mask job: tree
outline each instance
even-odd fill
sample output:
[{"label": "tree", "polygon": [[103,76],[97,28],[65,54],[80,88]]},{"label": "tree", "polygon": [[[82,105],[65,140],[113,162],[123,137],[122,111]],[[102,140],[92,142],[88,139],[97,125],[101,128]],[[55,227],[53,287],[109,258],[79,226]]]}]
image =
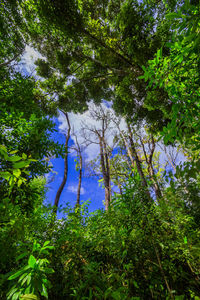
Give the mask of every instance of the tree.
[{"label": "tree", "polygon": [[[50,167],[45,157],[57,156],[62,155],[62,146],[50,139],[51,133],[55,131],[55,124],[46,116],[45,107],[45,100],[42,105],[40,100],[45,98],[40,94],[37,89],[35,80],[24,76],[10,69],[1,68],[0,72],[1,83],[0,96],[1,103],[0,106],[1,111],[0,124],[0,143],[5,146],[9,152],[16,152],[19,157],[23,155],[23,159],[34,159],[26,168],[26,183],[22,182],[20,186],[15,186],[9,196],[10,200],[16,203],[21,203],[21,207],[28,210],[33,208],[34,204],[34,196],[32,195],[33,191],[30,184],[34,177],[41,176],[50,171]],[[1,184],[1,197],[5,197],[9,188],[9,183],[4,180]],[[9,169],[10,165],[9,161],[5,161],[0,167],[3,170]],[[16,164],[23,165],[21,162],[16,160]]]},{"label": "tree", "polygon": [[[199,6],[191,3],[188,0],[183,5],[179,1],[174,13],[171,7],[170,2],[165,5],[168,13],[166,16],[169,22],[172,33],[172,38],[164,44],[169,48],[168,55],[162,53],[162,48],[155,52],[154,59],[149,60],[147,69],[144,68],[145,72],[143,78],[150,83],[148,85],[150,89],[156,89],[158,86],[164,89],[172,106],[169,116],[171,120],[167,127],[164,128],[162,133],[166,144],[177,140],[187,147],[192,146],[194,150],[199,150],[199,143],[198,134],[200,126],[198,117],[197,117],[199,109]],[[152,102],[152,108],[154,105]]]},{"label": "tree", "polygon": [[77,154],[76,166],[76,170],[80,171],[79,172],[79,179],[78,183],[77,196],[76,207],[79,207],[80,205],[80,198],[82,182],[83,172],[83,153],[84,149],[82,145],[79,142],[76,133],[73,133],[74,139],[75,137],[75,142],[73,146],[71,149],[75,150]]},{"label": "tree", "polygon": [[20,12],[20,8],[17,1],[12,1],[2,0],[0,6],[0,25],[1,29],[0,36],[1,41],[0,52],[0,68],[5,67],[9,67],[12,62],[20,59],[25,47],[27,38],[26,29],[26,21],[22,16]]},{"label": "tree", "polygon": [[166,93],[161,89],[157,89],[154,93],[154,99],[161,99],[165,110],[165,114],[158,106],[150,112],[147,107],[152,98],[152,93],[145,93],[146,84],[142,80],[138,80],[138,76],[143,75],[142,64],[152,57],[154,52],[162,45],[162,40],[167,38],[170,34],[166,23],[162,18],[164,12],[162,3],[158,6],[154,4],[150,5],[137,1],[119,1],[106,3],[102,0],[97,1],[90,1],[89,5],[81,1],[68,3],[68,1],[53,3],[49,1],[38,1],[28,5],[25,2],[21,8],[27,21],[28,30],[33,44],[46,59],[37,63],[39,74],[47,79],[40,86],[55,92],[62,91],[59,95],[57,102],[58,107],[66,111],[83,111],[87,109],[87,104],[91,99],[97,103],[104,99],[113,101],[115,109],[122,114],[128,114],[130,118],[145,118],[153,123],[156,128],[161,127],[167,122],[166,113],[171,109],[167,102]]},{"label": "tree", "polygon": [[109,148],[107,138],[107,134],[109,134],[111,119],[109,112],[109,110],[104,110],[106,109],[102,107],[104,106],[100,106],[95,109],[95,108],[90,111],[91,117],[95,120],[100,122],[99,127],[94,126],[90,126],[86,124],[83,125],[83,133],[86,145],[87,144],[88,145],[92,143],[99,145],[100,157],[100,163],[103,180],[105,192],[105,208],[107,211],[109,207],[111,202],[111,185],[110,170],[109,157],[112,151]]},{"label": "tree", "polygon": [[66,120],[68,125],[68,129],[66,135],[65,147],[64,162],[64,172],[63,179],[57,191],[56,196],[54,202],[54,211],[56,214],[58,206],[60,197],[65,185],[67,180],[68,170],[68,161],[69,145],[69,141],[70,137],[71,127],[69,119],[68,114],[67,112],[63,112],[66,118]]},{"label": "tree", "polygon": [[[127,133],[120,129],[119,121],[114,117],[114,121],[119,131],[120,136],[123,142],[128,156],[130,160],[133,171],[137,171],[140,177],[142,185],[146,191],[147,198],[152,201],[150,194],[148,190],[149,187],[147,179],[147,176],[149,176],[151,181],[152,181],[157,199],[161,198],[161,191],[157,181],[153,165],[153,157],[155,149],[155,141],[151,133],[150,137],[144,137],[144,132],[140,134],[139,126],[135,128],[128,123],[126,123],[127,127]],[[147,174],[145,174],[145,162],[147,166]],[[146,148],[146,144],[148,145],[148,149]],[[139,139],[139,144],[138,142]]]}]

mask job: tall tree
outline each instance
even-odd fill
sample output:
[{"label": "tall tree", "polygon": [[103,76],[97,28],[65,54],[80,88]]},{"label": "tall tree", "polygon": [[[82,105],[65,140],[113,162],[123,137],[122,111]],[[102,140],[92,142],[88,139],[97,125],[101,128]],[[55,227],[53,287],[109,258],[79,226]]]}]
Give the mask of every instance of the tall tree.
[{"label": "tall tree", "polygon": [[79,174],[78,183],[77,194],[76,207],[79,207],[80,205],[81,185],[82,186],[83,168],[83,152],[84,150],[82,146],[79,142],[76,134],[74,132],[73,135],[75,138],[75,142],[71,149],[75,150],[77,154],[76,166],[76,170],[78,170]]},{"label": "tall tree", "polygon": [[56,213],[58,208],[60,197],[63,190],[67,181],[68,171],[68,160],[69,146],[69,142],[71,129],[71,125],[69,119],[68,113],[67,112],[63,112],[63,113],[65,116],[67,122],[68,128],[66,135],[65,146],[64,163],[64,172],[62,181],[57,191],[56,196],[54,202],[54,212]]},{"label": "tall tree", "polygon": [[84,124],[83,127],[83,133],[86,144],[96,143],[99,147],[100,157],[100,163],[103,180],[105,192],[105,208],[107,211],[109,207],[111,202],[111,189],[110,166],[109,161],[110,151],[107,139],[108,139],[107,135],[109,132],[110,128],[111,118],[108,110],[105,110],[102,106],[98,106],[100,107],[92,109],[90,112],[92,118],[100,123],[98,127],[94,125],[88,126],[90,125]]},{"label": "tall tree", "polygon": [[58,98],[58,106],[66,111],[82,111],[87,109],[87,104],[91,99],[98,103],[103,99],[113,100],[115,109],[119,112],[128,114],[130,118],[145,118],[151,121],[155,126],[160,127],[167,122],[166,114],[158,106],[150,111],[148,109],[153,96],[155,101],[162,101],[166,113],[170,110],[170,105],[167,101],[166,95],[161,88],[147,94],[145,89],[146,85],[142,80],[138,80],[138,76],[143,75],[142,65],[151,58],[154,52],[162,45],[162,41],[170,35],[167,25],[161,18],[159,12],[163,16],[163,5],[159,3],[158,8],[155,4],[149,5],[140,1],[131,0],[123,1],[110,1],[106,4],[104,0],[93,1],[89,3],[73,1],[69,3],[67,0],[63,2],[39,1],[22,5],[22,10],[27,20],[27,25],[34,45],[47,60],[38,61],[40,75],[47,78],[41,85],[45,89],[49,88],[62,91]]}]

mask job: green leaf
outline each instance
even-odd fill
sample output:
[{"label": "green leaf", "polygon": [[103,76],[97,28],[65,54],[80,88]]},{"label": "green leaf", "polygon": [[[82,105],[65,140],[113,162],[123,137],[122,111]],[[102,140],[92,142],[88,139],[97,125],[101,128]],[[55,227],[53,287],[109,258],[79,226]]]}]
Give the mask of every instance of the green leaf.
[{"label": "green leaf", "polygon": [[11,151],[10,154],[14,154],[18,152],[18,150],[13,150],[15,151]]},{"label": "green leaf", "polygon": [[27,256],[28,253],[26,252],[21,254],[16,258],[16,262],[17,261],[21,259],[26,256]]},{"label": "green leaf", "polygon": [[36,258],[32,255],[31,254],[28,261],[28,265],[32,268],[34,268],[36,263],[37,263]]},{"label": "green leaf", "polygon": [[23,285],[26,281],[28,277],[28,275],[29,274],[25,273],[21,275],[18,281],[19,284],[21,281],[21,286],[23,286]]},{"label": "green leaf", "polygon": [[28,294],[31,292],[31,286],[29,286],[31,285],[27,286],[26,290],[25,288],[25,293]]},{"label": "green leaf", "polygon": [[26,300],[39,300],[39,298],[35,295],[31,294],[28,294],[21,296],[21,299]]},{"label": "green leaf", "polygon": [[19,179],[17,184],[18,186],[19,188],[23,182],[23,180],[21,179]]},{"label": "green leaf", "polygon": [[12,174],[7,171],[3,172],[0,172],[0,177],[5,179],[8,180],[9,180],[12,175]]},{"label": "green leaf", "polygon": [[184,14],[183,16],[180,12],[178,13],[173,12],[168,14],[167,13],[166,18],[169,19],[184,18]]},{"label": "green leaf", "polygon": [[20,295],[21,295],[21,292],[19,292],[15,293],[12,297],[12,300],[18,300]]},{"label": "green leaf", "polygon": [[42,248],[41,247],[39,243],[36,242],[38,241],[34,241],[33,248],[33,252],[38,250]]},{"label": "green leaf", "polygon": [[21,174],[21,173],[20,169],[14,169],[13,171],[13,175],[18,178]]},{"label": "green leaf", "polygon": [[46,249],[53,250],[54,248],[54,246],[45,246],[47,247],[43,247],[42,250],[42,251]]},{"label": "green leaf", "polygon": [[20,276],[24,271],[24,269],[23,269],[21,270],[20,270],[15,273],[8,278],[8,280],[12,280]]},{"label": "green leaf", "polygon": [[44,245],[43,246],[43,247],[47,246],[50,242],[51,241],[45,241]]},{"label": "green leaf", "polygon": [[12,166],[16,169],[20,169],[21,168],[27,167],[31,164],[30,163],[29,161],[23,161],[16,163]]},{"label": "green leaf", "polygon": [[48,293],[45,285],[43,283],[42,285],[42,291],[41,295],[47,298],[48,298]]},{"label": "green leaf", "polygon": [[136,281],[134,279],[133,283],[136,288],[140,288],[139,287]]},{"label": "green leaf", "polygon": [[23,159],[27,159],[27,155],[24,153],[23,152],[22,157]]},{"label": "green leaf", "polygon": [[7,160],[11,162],[15,162],[18,161],[22,159],[20,156],[15,155],[15,156],[10,157],[9,156]]},{"label": "green leaf", "polygon": [[[26,281],[28,281],[30,274],[27,274],[22,281],[21,283],[22,287]],[[27,284],[28,284],[28,283],[27,282]]]},{"label": "green leaf", "polygon": [[139,76],[138,79],[144,79],[146,77],[143,75],[141,76]]},{"label": "green leaf", "polygon": [[31,274],[28,274],[27,279],[27,285],[29,285],[31,281],[32,278]]},{"label": "green leaf", "polygon": [[52,268],[45,268],[45,273],[47,274],[51,274],[55,272]]},{"label": "green leaf", "polygon": [[2,145],[0,145],[0,150],[7,152],[7,150],[6,146]]},{"label": "green leaf", "polygon": [[7,299],[11,299],[14,293],[18,291],[18,287],[17,289],[15,285],[8,293],[7,295]]}]

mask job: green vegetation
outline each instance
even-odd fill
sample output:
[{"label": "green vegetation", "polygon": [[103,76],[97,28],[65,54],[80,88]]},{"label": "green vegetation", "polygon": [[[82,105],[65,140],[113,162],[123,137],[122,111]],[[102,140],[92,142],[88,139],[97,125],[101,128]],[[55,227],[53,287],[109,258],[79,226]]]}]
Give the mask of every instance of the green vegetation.
[{"label": "green vegetation", "polygon": [[[200,5],[198,0],[175,1],[171,0],[108,0],[61,0],[54,1],[46,0],[2,0],[0,6],[0,208],[0,299],[21,300],[109,299],[133,299],[200,299],[200,124],[199,120],[200,100]],[[87,146],[92,143],[98,144],[99,152],[96,157],[88,163],[88,174],[97,176],[100,184],[105,191],[105,209],[88,213],[88,203],[80,205],[84,152]],[[76,166],[79,177],[76,206],[59,208],[59,200],[67,179],[70,141],[74,138],[73,148],[77,155]],[[51,157],[62,157],[64,161],[64,176],[53,207],[45,205],[46,189],[46,176],[51,170]],[[84,124],[82,130],[83,143],[79,141],[68,116],[71,112],[80,113],[87,111],[92,102],[94,106],[90,116],[101,126]],[[56,128],[52,119],[58,116],[59,111],[64,113],[68,127],[65,146],[58,143],[51,137]],[[36,75],[30,75],[21,64],[26,44],[30,45],[42,55],[35,63]],[[112,109],[102,105],[104,100],[112,102]],[[176,151],[180,154],[182,161],[176,161]],[[57,209],[63,217],[57,218]],[[164,154],[168,161],[161,161]],[[126,126],[121,126],[121,118]]]}]

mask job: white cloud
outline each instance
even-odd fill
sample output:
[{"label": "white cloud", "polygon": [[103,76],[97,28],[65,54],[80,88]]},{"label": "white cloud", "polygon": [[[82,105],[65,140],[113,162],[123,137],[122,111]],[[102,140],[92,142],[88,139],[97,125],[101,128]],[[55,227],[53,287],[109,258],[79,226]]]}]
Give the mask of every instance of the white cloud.
[{"label": "white cloud", "polygon": [[25,51],[22,57],[23,69],[25,71],[29,74],[34,74],[34,76],[36,76],[35,71],[35,67],[34,63],[38,58],[42,58],[45,59],[40,53],[33,48],[27,45],[26,44]]},{"label": "white cloud", "polygon": [[25,52],[23,56],[24,59],[29,62],[29,61],[33,61],[33,62],[40,57],[41,58],[42,58],[41,54],[33,48],[27,45],[26,44]]},{"label": "white cloud", "polygon": [[[85,124],[89,127],[97,128],[95,129],[100,129],[101,127],[101,122],[94,119],[91,115],[90,110],[96,107],[93,103],[89,103],[89,110],[82,114],[78,113],[79,114],[69,113],[69,117],[71,125],[71,126],[76,134],[79,142],[80,144],[84,143],[84,138],[81,129],[83,126],[83,124]],[[99,152],[99,145],[92,143],[85,150],[85,154],[87,162],[88,161],[92,160],[98,156]],[[67,132],[68,126],[66,120],[66,119],[63,113],[60,113],[58,119],[60,123],[59,128],[60,132],[65,133]],[[110,124],[111,129],[108,132],[107,137],[107,141],[110,146],[112,146],[113,140],[113,135],[112,133],[117,131],[116,125],[112,121]],[[104,103],[102,105],[104,111],[108,111],[113,114],[114,114],[114,112],[112,108],[108,108],[108,107],[109,106]],[[126,127],[125,120],[121,118],[120,128],[125,131]],[[93,134],[90,139],[96,141],[97,141],[97,136],[96,138]],[[72,138],[75,143],[75,139],[72,135]],[[74,155],[73,151],[70,155]]]},{"label": "white cloud", "polygon": [[[68,191],[74,194],[77,194],[78,185],[70,185],[67,189]],[[85,190],[82,186],[81,188],[81,192],[80,190],[81,195],[85,194]]]}]

